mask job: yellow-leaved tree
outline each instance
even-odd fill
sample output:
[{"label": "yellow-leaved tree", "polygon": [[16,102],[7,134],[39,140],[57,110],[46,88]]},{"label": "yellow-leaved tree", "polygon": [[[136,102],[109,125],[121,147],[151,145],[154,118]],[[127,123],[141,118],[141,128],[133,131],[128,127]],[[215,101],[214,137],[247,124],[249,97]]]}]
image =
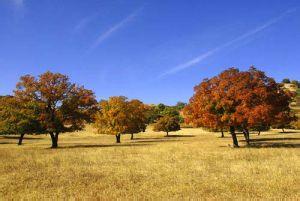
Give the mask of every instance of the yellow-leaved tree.
[{"label": "yellow-leaved tree", "polygon": [[129,110],[129,115],[128,117],[130,121],[129,122],[128,126],[127,133],[131,134],[131,140],[133,140],[133,137],[135,133],[137,133],[144,132],[146,128],[147,124],[147,112],[149,111],[150,107],[143,104],[144,103],[136,99],[135,99],[128,102]]},{"label": "yellow-leaved tree", "polygon": [[132,134],[140,132],[145,130],[146,126],[146,107],[141,101],[137,100],[133,100],[129,101],[126,97],[122,96],[114,96],[116,97],[111,97],[107,100],[104,100],[99,103],[99,110],[96,115],[95,127],[98,129],[98,133],[105,134],[116,135],[116,143],[120,143],[121,139],[121,134],[125,134],[127,133]]}]

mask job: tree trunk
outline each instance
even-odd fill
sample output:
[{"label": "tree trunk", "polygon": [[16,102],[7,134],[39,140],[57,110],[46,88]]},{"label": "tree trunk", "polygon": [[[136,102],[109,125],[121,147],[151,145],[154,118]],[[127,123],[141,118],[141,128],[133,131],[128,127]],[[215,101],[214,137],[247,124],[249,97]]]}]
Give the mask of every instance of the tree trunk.
[{"label": "tree trunk", "polygon": [[283,127],[282,130],[284,134],[285,132],[284,128]]},{"label": "tree trunk", "polygon": [[57,148],[58,146],[58,135],[59,133],[54,134],[54,133],[51,132],[50,134],[52,142],[52,144],[51,148]]},{"label": "tree trunk", "polygon": [[55,137],[56,141],[56,144],[58,144],[58,137],[59,133],[56,133]]},{"label": "tree trunk", "polygon": [[131,136],[131,140],[135,139],[134,138],[133,134],[134,135],[132,132]]},{"label": "tree trunk", "polygon": [[248,146],[250,144],[249,133],[248,129],[244,128],[243,131],[244,136],[247,144]]},{"label": "tree trunk", "polygon": [[233,142],[233,146],[235,147],[239,147],[237,137],[236,135],[234,126],[230,126],[230,131],[232,138]]},{"label": "tree trunk", "polygon": [[248,140],[250,145],[250,133],[248,129],[246,129]]},{"label": "tree trunk", "polygon": [[168,130],[166,133],[168,134],[165,136],[169,136],[168,132],[169,134]]},{"label": "tree trunk", "polygon": [[120,143],[121,141],[120,142],[121,134],[117,134],[116,137],[116,143]]},{"label": "tree trunk", "polygon": [[221,137],[224,138],[224,133],[222,128],[221,133]]},{"label": "tree trunk", "polygon": [[259,136],[261,132],[261,131],[259,129],[258,134]]},{"label": "tree trunk", "polygon": [[18,144],[18,145],[22,145],[23,138],[25,134],[26,133],[22,133],[19,139]]}]

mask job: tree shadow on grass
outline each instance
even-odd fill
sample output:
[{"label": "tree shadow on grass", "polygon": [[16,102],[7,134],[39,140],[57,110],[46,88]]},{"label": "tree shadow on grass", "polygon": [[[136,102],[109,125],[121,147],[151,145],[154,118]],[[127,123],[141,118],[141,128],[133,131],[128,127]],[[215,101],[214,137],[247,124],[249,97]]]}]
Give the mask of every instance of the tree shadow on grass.
[{"label": "tree shadow on grass", "polygon": [[144,139],[146,140],[138,140],[131,142],[134,143],[148,143],[163,142],[172,142],[181,141],[179,140],[174,140],[176,139],[172,140],[174,139],[170,140],[162,138],[155,140],[150,140],[152,139],[148,140]]},{"label": "tree shadow on grass", "polygon": [[233,138],[231,136],[227,136],[221,137],[222,136],[218,136],[216,137],[222,139],[226,139],[231,138],[229,139]]},{"label": "tree shadow on grass", "polygon": [[159,137],[147,138],[141,138],[137,137],[132,140],[134,140],[138,141],[143,140],[158,140],[169,141],[166,139],[170,138],[174,138],[179,137],[177,138],[186,137],[195,137],[195,135],[170,135],[168,136]]},{"label": "tree shadow on grass", "polygon": [[265,142],[263,143],[252,143],[249,145],[245,146],[245,148],[300,148],[300,144],[298,143],[292,144],[294,143],[277,143]]},{"label": "tree shadow on grass", "polygon": [[[0,138],[7,139],[12,139],[17,140],[21,137],[17,136],[1,136]],[[44,139],[39,137],[33,138],[27,137],[23,137],[23,140],[37,140]]]},{"label": "tree shadow on grass", "polygon": [[135,137],[137,138],[132,139],[136,141],[141,140],[159,140],[164,139],[164,137],[160,137],[148,138],[143,138]]},{"label": "tree shadow on grass", "polygon": [[[242,146],[239,148],[300,148],[300,144],[299,142],[300,138],[286,137],[283,137],[279,138],[266,138],[250,139],[250,144],[248,145]],[[243,139],[238,141],[245,143],[247,141]],[[228,145],[228,147],[233,147],[230,145]],[[220,146],[223,147],[227,147],[225,146]]]},{"label": "tree shadow on grass", "polygon": [[[283,132],[279,132],[277,133],[266,133],[265,135],[270,136],[278,136],[293,135],[298,135],[296,136],[300,135],[300,132],[289,132],[281,133]],[[264,134],[263,132],[261,135],[264,136]]]},{"label": "tree shadow on grass", "polygon": [[[262,143],[252,143],[249,145],[241,146],[238,148],[235,149],[246,148],[253,148],[257,149],[262,148],[300,148],[300,144],[296,143],[295,144],[291,143],[275,143],[266,142]],[[218,146],[221,147],[228,147],[232,148],[234,147],[230,144],[226,145],[228,146],[222,145],[224,146]]]},{"label": "tree shadow on grass", "polygon": [[0,142],[0,146],[2,144],[16,144],[18,143],[10,142]]},{"label": "tree shadow on grass", "polygon": [[[300,140],[300,138],[293,138],[287,137],[289,138],[264,138],[254,139],[250,139],[250,142],[259,142],[274,141],[285,141],[296,140]],[[242,140],[240,141],[244,141],[246,140]]]},{"label": "tree shadow on grass", "polygon": [[[300,138],[261,138],[257,139],[250,139],[250,145],[245,146],[245,147],[252,148],[269,148],[267,147],[276,148],[281,148],[279,147],[286,148],[300,148],[300,144],[298,143],[286,143],[289,141],[296,141],[300,140]],[[245,142],[245,140],[241,140],[241,142]],[[282,142],[277,142],[280,141]]]},{"label": "tree shadow on grass", "polygon": [[[122,144],[80,144],[67,146],[63,146],[56,148],[59,149],[64,149],[81,148],[101,148],[118,147],[128,147],[145,146],[149,146],[152,144],[124,144],[120,143]],[[52,149],[50,148],[45,148],[48,149]]]},{"label": "tree shadow on grass", "polygon": [[169,138],[168,137],[172,138],[173,137],[179,137],[177,138],[184,137],[195,137],[195,135],[170,135],[166,136],[163,137]]},{"label": "tree shadow on grass", "polygon": [[288,131],[282,132],[283,131],[277,133],[284,134],[293,134],[297,133],[300,134],[299,132],[295,131]]}]

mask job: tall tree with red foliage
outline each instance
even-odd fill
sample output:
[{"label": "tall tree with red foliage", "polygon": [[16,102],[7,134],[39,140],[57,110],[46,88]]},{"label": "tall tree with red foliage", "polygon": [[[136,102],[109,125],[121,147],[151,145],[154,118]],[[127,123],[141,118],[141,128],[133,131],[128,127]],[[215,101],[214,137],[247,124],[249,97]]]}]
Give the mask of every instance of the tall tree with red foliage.
[{"label": "tall tree with red foliage", "polygon": [[19,82],[15,91],[15,97],[19,100],[25,103],[33,103],[39,107],[38,119],[45,131],[50,134],[52,142],[52,148],[56,148],[58,145],[58,137],[60,133],[82,129],[85,123],[92,120],[97,102],[93,92],[84,88],[83,86],[78,86],[70,82],[68,76],[57,73],[47,72],[36,78],[30,75],[26,75],[21,77]]},{"label": "tall tree with red foliage", "polygon": [[240,71],[235,68],[231,68],[210,79],[206,79],[194,88],[195,92],[189,103],[184,109],[183,113],[184,113],[186,122],[196,127],[221,128],[227,127],[230,131],[233,141],[234,147],[238,147],[238,141],[235,132],[237,128],[242,129],[247,144],[250,143],[249,129],[261,125],[271,125],[282,120],[282,114],[287,114],[291,119],[295,118],[291,115],[289,105],[292,100],[292,95],[286,92],[282,89],[281,85],[276,83],[274,79],[266,76],[264,72],[260,71],[253,67],[252,67],[247,71]]}]

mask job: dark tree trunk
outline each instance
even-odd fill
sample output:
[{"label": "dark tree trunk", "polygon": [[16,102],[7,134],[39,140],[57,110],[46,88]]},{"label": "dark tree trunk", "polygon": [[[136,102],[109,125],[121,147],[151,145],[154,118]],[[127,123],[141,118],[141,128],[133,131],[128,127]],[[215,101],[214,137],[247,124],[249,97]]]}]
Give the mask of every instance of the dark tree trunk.
[{"label": "dark tree trunk", "polygon": [[230,126],[230,131],[232,138],[233,142],[233,146],[235,147],[239,147],[237,137],[236,135],[234,126]]},{"label": "dark tree trunk", "polygon": [[117,134],[116,137],[116,143],[120,143],[121,141],[120,142],[121,136],[121,134]]},{"label": "dark tree trunk", "polygon": [[221,137],[224,138],[224,133],[222,128],[221,131]]},{"label": "dark tree trunk", "polygon": [[133,137],[134,134],[131,134],[131,139],[132,141],[134,139],[134,135]]},{"label": "dark tree trunk", "polygon": [[244,128],[243,131],[244,136],[247,144],[248,146],[250,143],[250,141],[249,132],[247,128]]},{"label": "dark tree trunk", "polygon": [[169,136],[168,132],[169,134],[168,130],[166,133],[168,134],[165,136]]},{"label": "dark tree trunk", "polygon": [[284,134],[285,132],[284,128],[283,127],[282,130]]},{"label": "dark tree trunk", "polygon": [[259,129],[258,134],[259,136],[261,132],[261,131]]},{"label": "dark tree trunk", "polygon": [[58,144],[58,137],[59,133],[56,133],[55,137],[56,141],[56,144]]},{"label": "dark tree trunk", "polygon": [[250,142],[250,133],[248,129],[247,130],[247,134],[249,142]]},{"label": "dark tree trunk", "polygon": [[22,135],[21,133],[18,143],[18,145],[22,145],[23,138],[25,134],[24,132]]},{"label": "dark tree trunk", "polygon": [[58,146],[58,137],[59,133],[55,133],[54,135],[54,133],[50,133],[51,138],[52,142],[52,144],[51,148],[57,148]]}]

